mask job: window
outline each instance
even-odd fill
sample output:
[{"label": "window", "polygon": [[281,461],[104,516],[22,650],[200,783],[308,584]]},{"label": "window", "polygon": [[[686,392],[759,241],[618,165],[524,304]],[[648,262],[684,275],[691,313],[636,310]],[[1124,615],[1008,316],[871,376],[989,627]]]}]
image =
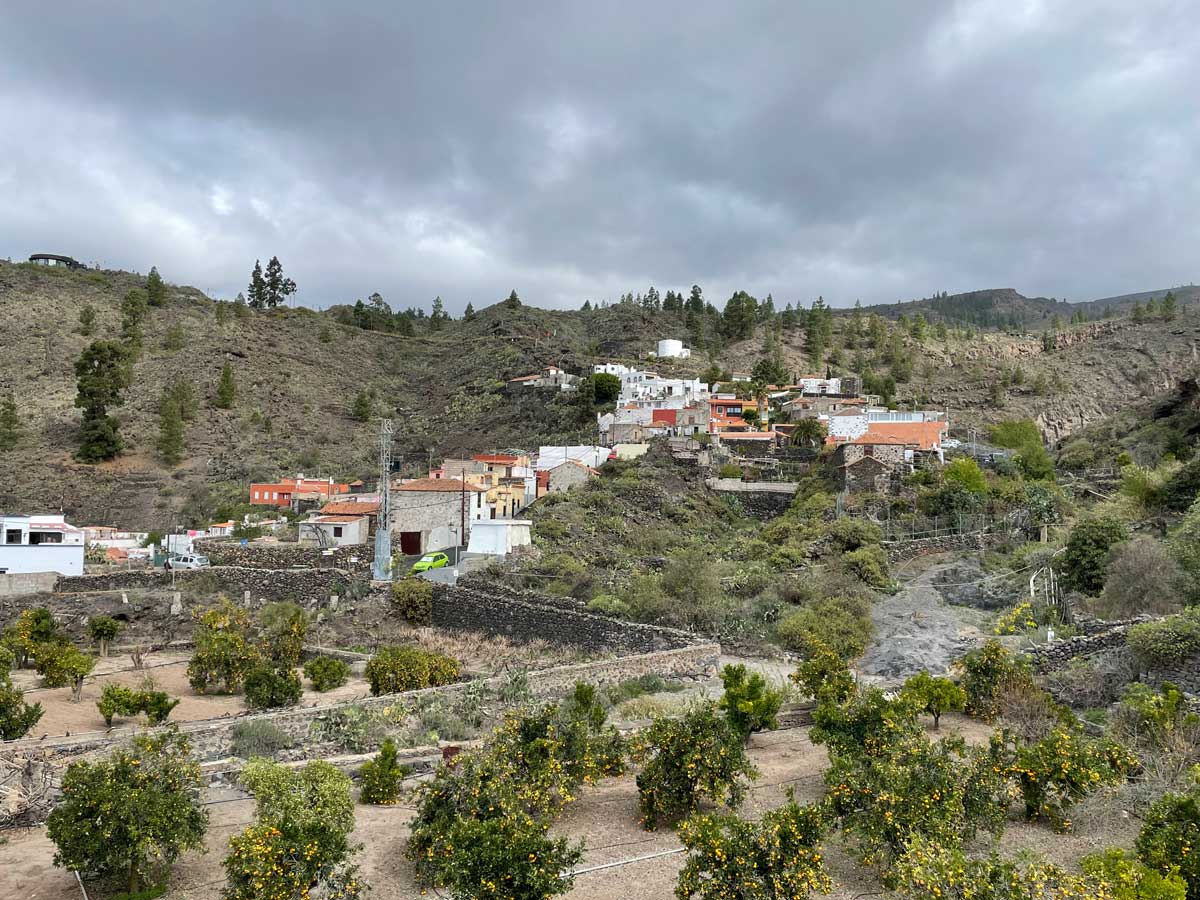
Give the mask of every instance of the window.
[{"label": "window", "polygon": [[333,535],[335,538],[339,538],[343,536],[343,526],[333,526]]},{"label": "window", "polygon": [[259,491],[255,489],[252,493],[252,499],[257,500],[259,499]]},{"label": "window", "polygon": [[5,533],[5,544],[20,544],[22,533],[20,529],[8,529]]},{"label": "window", "polygon": [[274,500],[278,500],[278,492],[272,492],[272,499]]}]

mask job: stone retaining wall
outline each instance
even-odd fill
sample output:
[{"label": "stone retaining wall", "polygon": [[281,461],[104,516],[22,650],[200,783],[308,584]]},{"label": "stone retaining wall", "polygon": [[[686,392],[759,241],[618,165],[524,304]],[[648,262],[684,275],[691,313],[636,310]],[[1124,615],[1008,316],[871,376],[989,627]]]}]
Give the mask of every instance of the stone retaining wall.
[{"label": "stone retaining wall", "polygon": [[972,533],[961,535],[951,535],[902,541],[882,541],[881,545],[887,553],[890,562],[896,563],[935,553],[969,549],[982,550],[994,543],[998,543],[1007,538],[1005,535]]},{"label": "stone retaining wall", "polygon": [[1057,670],[1068,664],[1071,659],[1092,654],[1107,649],[1124,646],[1127,639],[1128,625],[1116,625],[1104,631],[1088,635],[1080,635],[1052,643],[1035,647],[1028,651],[1028,655],[1033,659],[1035,671],[1045,673]]},{"label": "stone retaining wall", "polygon": [[228,566],[259,569],[280,570],[295,568],[341,569],[357,576],[370,576],[373,548],[367,545],[331,548],[327,550],[311,546],[302,546],[296,543],[265,542],[261,543],[251,542],[243,546],[239,541],[229,538],[204,538],[193,541],[195,551],[208,556],[213,566]]},{"label": "stone retaining wall", "polygon": [[[184,588],[191,584],[211,584],[234,599],[239,599],[249,590],[252,599],[289,600],[309,607],[326,602],[333,593],[344,597],[349,581],[347,573],[336,568],[270,570],[250,567],[214,566],[198,570],[177,570],[174,574],[176,584]],[[145,572],[118,572],[94,575],[60,577],[55,584],[55,591],[62,594],[114,591],[146,590],[171,591],[172,576],[169,572],[156,571]]]},{"label": "stone retaining wall", "polygon": [[688,633],[669,628],[638,624],[589,612],[579,602],[511,590],[476,579],[464,579],[456,586],[434,586],[432,625],[440,628],[497,634],[519,641],[539,639],[596,651],[611,651],[617,653],[638,653],[683,648],[695,642],[696,638]]},{"label": "stone retaining wall", "polygon": [[[715,675],[720,649],[717,643],[701,643],[686,647],[592,662],[548,668],[527,673],[529,687],[534,699],[550,699],[564,696],[579,681],[605,686],[649,674],[676,680],[705,680]],[[178,727],[190,740],[194,754],[201,763],[231,757],[234,728],[239,723],[253,719],[269,721],[298,742],[306,740],[313,723],[321,717],[350,706],[381,707],[410,703],[432,697],[451,701],[463,692],[471,682],[461,682],[448,686],[305,708],[294,708],[272,713],[250,713],[218,719],[179,723]],[[107,751],[139,730],[131,726],[75,736],[12,741],[0,744],[0,760],[33,756],[62,765],[80,756]],[[495,690],[502,686],[507,676],[496,676],[483,681],[485,687]]]}]

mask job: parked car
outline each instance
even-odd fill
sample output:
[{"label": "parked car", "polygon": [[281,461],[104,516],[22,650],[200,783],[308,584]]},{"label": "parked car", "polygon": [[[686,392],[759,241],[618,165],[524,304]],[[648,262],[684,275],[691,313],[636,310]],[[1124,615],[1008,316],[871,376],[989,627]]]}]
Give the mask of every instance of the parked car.
[{"label": "parked car", "polygon": [[445,567],[449,565],[449,558],[445,553],[439,552],[424,554],[410,569],[410,574],[415,574],[433,569]]},{"label": "parked car", "polygon": [[197,569],[211,566],[207,556],[195,554],[186,554],[169,558],[164,564],[164,568],[169,569]]}]

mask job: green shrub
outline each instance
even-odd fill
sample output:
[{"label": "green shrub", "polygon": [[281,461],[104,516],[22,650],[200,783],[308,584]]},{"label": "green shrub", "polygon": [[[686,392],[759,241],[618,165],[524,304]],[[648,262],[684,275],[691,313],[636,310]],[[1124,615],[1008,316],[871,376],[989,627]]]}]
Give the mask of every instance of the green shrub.
[{"label": "green shrub", "polygon": [[715,704],[703,703],[694,707],[679,719],[657,718],[648,730],[638,736],[634,746],[635,759],[643,766],[636,779],[643,827],[653,831],[661,820],[672,823],[683,819],[695,811],[702,797],[736,808],[746,792],[745,780],[757,774],[745,753],[740,736],[731,729],[726,719],[718,714]]},{"label": "green shrub", "polygon": [[83,682],[93,669],[96,662],[94,658],[70,644],[43,644],[38,649],[37,670],[43,677],[44,684],[48,687],[70,686],[72,690],[72,700],[77,703],[81,698]]},{"label": "green shrub", "polygon": [[1113,900],[1187,900],[1187,882],[1178,874],[1157,872],[1125,851],[1117,848],[1110,848],[1104,852],[1087,856],[1080,860],[1081,870],[1094,881],[1108,886],[1113,892]]},{"label": "green shrub", "polygon": [[588,601],[588,610],[602,614],[617,617],[624,617],[630,614],[630,605],[614,594],[600,594]]},{"label": "green shrub", "polygon": [[1041,432],[1032,420],[1025,420],[1011,420],[1002,422],[989,426],[989,432],[992,444],[1008,449],[1020,449],[1032,443],[1042,444]]},{"label": "green shrub", "polygon": [[957,484],[972,494],[983,495],[987,493],[987,482],[983,472],[976,461],[969,457],[960,457],[947,464],[943,471],[942,475],[944,483]]},{"label": "green shrub", "polygon": [[724,463],[719,468],[718,475],[722,478],[734,478],[741,479],[743,472],[741,467],[735,464],[729,463]]},{"label": "green shrub", "polygon": [[882,534],[879,526],[866,520],[848,517],[843,517],[829,524],[828,529],[829,539],[833,548],[839,552],[846,552],[856,550],[865,546],[876,545],[882,540]]},{"label": "green shrub", "polygon": [[367,664],[365,674],[370,686],[371,693],[375,696],[448,684],[458,680],[460,673],[460,664],[455,660],[440,653],[424,651],[414,647],[385,646],[379,649]]},{"label": "green shrub", "polygon": [[247,672],[244,681],[245,697],[251,707],[259,709],[270,709],[292,706],[299,702],[302,691],[301,681],[295,670],[277,668],[271,664],[264,662],[258,664]]},{"label": "green shrub", "polygon": [[287,733],[270,721],[259,719],[250,719],[235,724],[232,733],[232,751],[235,756],[246,759],[258,756],[270,757],[280,750],[291,747],[294,743]]},{"label": "green shrub", "polygon": [[829,649],[845,660],[854,659],[863,653],[873,634],[869,601],[856,597],[827,597],[785,615],[776,625],[776,636],[783,647],[806,658],[812,655],[818,646]]},{"label": "green shrub", "polygon": [[391,590],[391,605],[404,621],[417,626],[430,625],[432,617],[433,584],[419,577],[406,577],[393,583]]},{"label": "green shrub", "polygon": [[376,758],[364,764],[359,771],[361,783],[360,800],[364,803],[383,805],[397,803],[403,779],[411,771],[397,763],[397,748],[394,740],[390,738],[384,741]]},{"label": "green shrub", "polygon": [[751,733],[778,728],[777,715],[782,703],[782,693],[768,687],[761,672],[749,672],[744,664],[724,665],[720,674],[724,688],[724,692],[718,704],[732,730],[744,739],[748,739]]},{"label": "green shrub", "polygon": [[1157,621],[1138,624],[1129,629],[1128,644],[1134,655],[1135,660],[1144,671],[1170,667],[1200,653],[1200,607],[1191,607],[1180,614]]},{"label": "green shrub", "polygon": [[860,547],[861,548],[843,554],[842,561],[852,573],[867,584],[877,588],[888,588],[891,583],[887,554],[883,548],[877,545]]},{"label": "green shrub", "polygon": [[10,677],[6,671],[0,674],[0,740],[15,740],[24,736],[42,717],[44,710],[40,703],[29,704],[25,703],[24,694],[12,684]]},{"label": "green shrub", "polygon": [[1186,793],[1168,793],[1153,804],[1145,817],[1142,829],[1136,841],[1138,858],[1148,866],[1165,875],[1176,870],[1187,884],[1188,900],[1200,899],[1200,785]]},{"label": "green shrub", "polygon": [[170,713],[179,703],[179,699],[172,700],[167,693],[160,691],[136,690],[117,684],[108,684],[103,689],[101,698],[97,703],[97,707],[107,726],[111,726],[112,720],[116,715],[130,716],[145,712],[150,725],[159,725],[169,717]]},{"label": "green shrub", "polygon": [[343,685],[347,682],[350,672],[350,667],[342,660],[326,656],[318,656],[307,661],[303,668],[305,676],[309,678],[314,690],[321,692],[327,692]]},{"label": "green shrub", "polygon": [[1099,594],[1103,588],[1111,551],[1114,546],[1129,539],[1129,531],[1119,519],[1108,514],[1082,519],[1072,528],[1063,557],[1063,565],[1068,583],[1082,592],[1091,595]]},{"label": "green shrub", "polygon": [[923,711],[932,716],[935,731],[939,728],[941,714],[946,711],[962,711],[965,705],[966,695],[962,688],[950,679],[941,677],[933,677],[925,670],[905,680],[901,693],[912,701]]}]

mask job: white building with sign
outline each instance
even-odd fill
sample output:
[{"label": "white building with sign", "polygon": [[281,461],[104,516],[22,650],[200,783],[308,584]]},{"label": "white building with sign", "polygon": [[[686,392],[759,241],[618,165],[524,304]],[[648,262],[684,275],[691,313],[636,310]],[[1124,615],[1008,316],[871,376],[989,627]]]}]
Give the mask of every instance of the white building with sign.
[{"label": "white building with sign", "polygon": [[23,515],[0,515],[0,574],[15,574],[57,572],[62,575],[83,575],[85,544],[83,530],[67,523],[62,515],[27,516]]}]

